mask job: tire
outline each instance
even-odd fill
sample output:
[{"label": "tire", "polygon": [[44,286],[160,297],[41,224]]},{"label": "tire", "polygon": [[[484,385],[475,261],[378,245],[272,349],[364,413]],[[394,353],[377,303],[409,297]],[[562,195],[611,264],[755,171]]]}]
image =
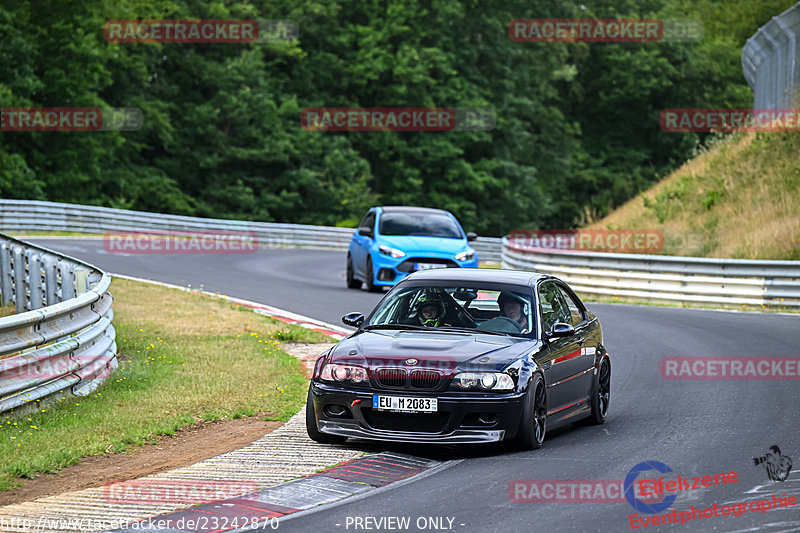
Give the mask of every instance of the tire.
[{"label": "tire", "polygon": [[588,424],[593,425],[603,424],[607,415],[610,398],[610,386],[611,372],[610,363],[607,357],[603,357],[597,376],[592,389],[591,404],[591,413],[587,421]]},{"label": "tire", "polygon": [[311,392],[311,387],[310,385],[307,397],[306,416],[306,427],[308,435],[311,439],[319,443],[328,444],[344,444],[348,438],[346,437],[321,433],[318,429]]},{"label": "tire", "polygon": [[368,292],[378,292],[382,290],[382,286],[376,286],[374,283],[374,275],[372,263],[371,258],[367,258],[367,268],[365,284]]},{"label": "tire", "polygon": [[522,450],[528,450],[539,449],[542,445],[544,441],[546,432],[546,415],[547,417],[545,385],[540,374],[535,374],[529,386],[525,397],[520,424],[515,444]]},{"label": "tire", "polygon": [[347,288],[352,289],[360,289],[362,285],[361,281],[354,278],[354,273],[351,256],[348,254],[347,258],[346,277],[346,284]]}]

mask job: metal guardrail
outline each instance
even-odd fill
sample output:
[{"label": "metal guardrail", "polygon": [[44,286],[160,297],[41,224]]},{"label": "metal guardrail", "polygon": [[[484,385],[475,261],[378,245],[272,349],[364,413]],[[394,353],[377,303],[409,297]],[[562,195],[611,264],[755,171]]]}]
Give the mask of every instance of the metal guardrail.
[{"label": "metal guardrail", "polygon": [[[502,260],[502,267],[551,273],[570,283],[576,290],[589,294],[678,302],[784,306],[800,306],[800,261],[743,260],[543,250],[530,251],[509,243],[508,239],[480,238],[473,244],[483,260]],[[302,225],[235,221],[148,213],[108,208],[46,202],[0,200],[0,228],[14,231],[37,230],[62,230],[95,233],[118,232],[149,232],[153,233],[246,231],[255,234],[261,246],[295,246],[346,250],[352,235],[353,229]]]},{"label": "metal guardrail", "polygon": [[800,261],[747,260],[610,253],[563,251],[523,248],[504,237],[502,252],[502,268],[533,271],[554,275],[569,283],[576,291],[587,294],[686,303],[708,303],[742,305],[760,305],[772,307],[800,307]]},{"label": "metal guardrail", "polygon": [[111,280],[108,274],[79,260],[0,234],[0,300],[3,306],[15,306],[17,314],[0,318],[0,412],[14,410],[66,391],[78,396],[85,396],[93,392],[107,376],[118,367],[111,296],[108,290]]},{"label": "metal guardrail", "polygon": [[[271,248],[289,246],[346,250],[355,230],[351,228],[214,219],[152,213],[110,208],[40,201],[10,200],[0,200],[0,230],[8,232],[31,231],[71,231],[92,233],[127,232],[169,233],[174,232],[248,232],[254,234],[260,246]],[[481,260],[500,261],[501,238],[480,237],[471,243]]]},{"label": "metal guardrail", "polygon": [[797,38],[800,33],[800,3],[797,3],[764,25],[746,42],[742,52],[742,62],[744,75],[754,94],[754,108],[768,108],[772,109],[789,108],[800,104],[800,44]]}]

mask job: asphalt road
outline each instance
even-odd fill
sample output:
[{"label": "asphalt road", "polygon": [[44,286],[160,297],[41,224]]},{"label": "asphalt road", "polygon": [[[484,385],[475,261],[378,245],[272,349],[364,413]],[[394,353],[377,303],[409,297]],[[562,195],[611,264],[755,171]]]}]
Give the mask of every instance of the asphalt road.
[{"label": "asphalt road", "polygon": [[[346,501],[281,521],[279,531],[394,531],[535,532],[632,531],[630,515],[637,513],[628,502],[602,503],[523,503],[511,501],[508,487],[518,480],[623,480],[634,465],[644,461],[661,461],[683,478],[737,472],[736,483],[682,492],[665,513],[754,501],[784,494],[800,499],[799,381],[795,380],[681,381],[661,379],[658,362],[665,356],[800,356],[800,316],[601,304],[588,304],[603,324],[605,343],[612,357],[612,399],[606,424],[593,427],[576,427],[549,433],[542,450],[515,453],[501,447],[393,447],[389,449],[441,459],[460,459],[456,464],[425,477],[370,493],[366,498]],[[97,240],[36,240],[37,243],[89,261],[109,271],[219,292],[264,303],[337,324],[344,312],[370,310],[382,295],[344,288],[344,253],[306,250],[267,250],[245,255],[108,255]],[[650,525],[646,531],[800,531],[800,500],[795,507],[762,511],[748,507],[742,516],[713,516],[675,525]],[[764,455],[774,444],[797,465],[785,482],[769,481],[765,467],[754,465],[753,458]],[[644,477],[659,477],[653,472]]]},{"label": "asphalt road", "polygon": [[110,272],[197,288],[271,305],[341,326],[341,316],[352,311],[368,312],[380,299],[383,294],[349,290],[345,286],[345,252],[279,248],[264,250],[255,253],[207,254],[131,254],[109,253],[105,251],[102,239],[36,239],[32,242],[84,260]]}]

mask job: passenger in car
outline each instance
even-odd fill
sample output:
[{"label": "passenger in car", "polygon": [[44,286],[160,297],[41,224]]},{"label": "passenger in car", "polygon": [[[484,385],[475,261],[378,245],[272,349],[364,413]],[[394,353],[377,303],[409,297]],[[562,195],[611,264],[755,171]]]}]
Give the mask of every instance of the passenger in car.
[{"label": "passenger in car", "polygon": [[502,292],[499,296],[497,301],[500,308],[500,316],[505,316],[515,321],[519,326],[522,334],[530,332],[527,316],[524,308],[523,301],[517,296],[515,296],[507,292]]}]

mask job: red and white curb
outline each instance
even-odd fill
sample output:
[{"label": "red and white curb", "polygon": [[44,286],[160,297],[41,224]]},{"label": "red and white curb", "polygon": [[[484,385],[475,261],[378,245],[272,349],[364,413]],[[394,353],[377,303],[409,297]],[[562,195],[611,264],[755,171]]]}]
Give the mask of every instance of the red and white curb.
[{"label": "red and white curb", "polygon": [[177,533],[244,531],[255,529],[278,529],[282,519],[299,512],[373,490],[444,465],[441,461],[424,459],[399,453],[382,452],[351,460],[318,473],[273,487],[258,490],[242,496],[194,506],[184,510],[151,517],[107,532],[111,533],[126,532],[131,530],[166,531]]}]

